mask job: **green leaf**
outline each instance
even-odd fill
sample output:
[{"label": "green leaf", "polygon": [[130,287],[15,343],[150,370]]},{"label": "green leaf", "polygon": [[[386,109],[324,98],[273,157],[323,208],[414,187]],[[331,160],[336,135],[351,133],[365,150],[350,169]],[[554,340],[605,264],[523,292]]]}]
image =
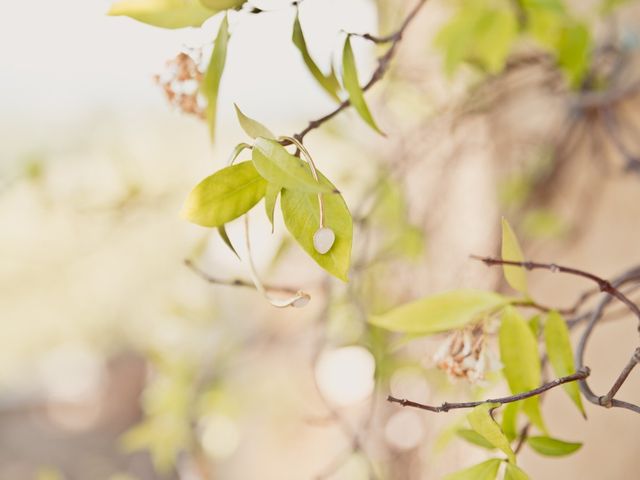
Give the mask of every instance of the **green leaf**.
[{"label": "green leaf", "polygon": [[567,442],[544,436],[527,437],[527,443],[532,449],[541,454],[547,456],[565,456],[574,453],[582,447],[582,443]]},{"label": "green leaf", "polygon": [[[550,311],[547,317],[544,328],[544,335],[547,353],[550,362],[557,377],[563,377],[575,373],[575,369],[572,348],[569,336],[569,330],[563,317],[557,311]],[[586,419],[586,415],[577,382],[571,382],[563,385],[563,387],[566,392]]]},{"label": "green leaf", "polygon": [[[348,272],[350,264],[353,230],[352,217],[343,198],[340,194],[323,195],[324,207],[324,226],[332,229],[335,235],[335,242],[330,250],[324,254],[319,253],[314,249],[313,237],[319,226],[320,214],[317,195],[299,191],[290,190],[286,188],[282,190],[280,203],[286,227],[296,240],[303,248],[320,266],[333,275],[345,281],[348,281]],[[321,183],[334,191],[335,187],[318,171]]]},{"label": "green leaf", "polygon": [[335,191],[329,184],[317,181],[313,176],[308,165],[299,158],[291,154],[281,145],[276,141],[260,137],[256,141],[253,150],[252,160],[260,175],[269,182],[287,189],[311,193],[331,193]]},{"label": "green leaf", "polygon": [[591,35],[589,30],[586,25],[582,23],[575,22],[565,26],[561,31],[559,41],[557,48],[557,56],[558,62],[567,75],[571,86],[575,88],[579,87],[582,80],[589,66],[590,61]]},{"label": "green leaf", "polygon": [[350,36],[347,36],[343,51],[343,85],[349,96],[350,103],[356,110],[364,121],[380,134],[385,134],[379,129],[374,120],[365,101],[363,92],[360,85],[355,60],[350,40]]},{"label": "green leaf", "polygon": [[265,208],[267,216],[271,224],[272,228],[272,233],[274,228],[274,214],[276,203],[277,198],[281,191],[282,187],[271,183],[268,183],[266,190],[265,197]]},{"label": "green leaf", "polygon": [[[541,369],[537,341],[524,318],[512,307],[507,307],[504,311],[499,333],[499,340],[501,360],[504,366],[503,372],[506,378],[512,393],[517,394],[537,388],[541,383]],[[546,431],[540,412],[538,396],[523,400],[523,409],[533,423],[543,431]]]},{"label": "green leaf", "polygon": [[108,15],[117,16],[128,16],[141,22],[160,27],[172,29],[192,26],[195,27],[201,26],[208,18],[215,14],[219,10],[206,8],[199,0],[120,0],[113,3],[108,11]]},{"label": "green leaf", "polygon": [[248,0],[200,0],[201,3],[206,7],[213,10],[225,10],[233,8],[237,8],[244,4]]},{"label": "green leaf", "polygon": [[505,471],[504,480],[529,480],[530,478],[524,471],[517,466],[513,464],[508,464]]},{"label": "green leaf", "polygon": [[496,310],[506,305],[507,300],[499,294],[493,292],[473,290],[459,290],[439,294],[402,305],[382,315],[372,317],[369,321],[375,325],[392,331],[419,334],[433,334],[460,328],[474,321],[478,320],[491,311]]},{"label": "green leaf", "polygon": [[223,226],[218,227],[218,232],[221,238],[227,247],[235,254],[238,259],[240,259],[240,257],[227,234],[225,225],[221,225]]},{"label": "green leaf", "polygon": [[455,431],[456,435],[470,443],[480,447],[492,450],[496,448],[495,446],[474,430],[468,429],[460,429]]},{"label": "green leaf", "polygon": [[223,169],[206,178],[193,189],[186,200],[182,215],[190,221],[199,225],[207,227],[219,227],[247,212],[265,195],[267,183],[259,174],[251,162],[247,161]]},{"label": "green leaf", "polygon": [[502,430],[508,439],[509,441],[513,441],[518,435],[517,428],[517,419],[519,411],[521,406],[521,402],[513,402],[505,405],[502,412]]},{"label": "green leaf", "polygon": [[478,16],[476,22],[474,30],[474,40],[471,44],[470,57],[478,61],[489,73],[498,73],[503,70],[506,61],[518,32],[518,26],[516,18],[512,9],[488,9]]},{"label": "green leaf", "polygon": [[491,444],[506,454],[510,463],[516,463],[516,458],[509,441],[502,431],[499,426],[490,415],[489,410],[498,406],[500,404],[485,403],[476,407],[469,413],[467,417],[472,429],[482,436]]},{"label": "green leaf", "polygon": [[463,470],[447,475],[443,480],[494,480],[498,472],[502,460],[498,459],[491,459]]},{"label": "green leaf", "polygon": [[238,120],[242,128],[246,134],[252,138],[263,137],[269,139],[275,139],[274,134],[266,127],[259,122],[245,115],[239,108],[235,103],[234,105]]},{"label": "green leaf", "polygon": [[327,75],[323,74],[310,55],[306,43],[299,19],[299,15],[297,13],[294,22],[292,37],[292,41],[302,55],[305,64],[312,75],[318,83],[334,100],[339,101],[338,93],[340,90],[340,85],[333,71]]},{"label": "green leaf", "polygon": [[211,139],[213,140],[215,135],[216,122],[217,102],[218,93],[221,79],[225,67],[227,52],[227,47],[230,36],[228,29],[228,20],[226,14],[219,28],[210,60],[201,85],[201,92],[208,102],[206,111],[208,120]]},{"label": "green leaf", "polygon": [[[524,262],[524,257],[521,248],[513,230],[506,219],[502,217],[502,240],[501,255],[503,260],[520,262]],[[527,296],[527,282],[525,270],[521,267],[504,265],[503,268],[504,276],[511,287]]]}]

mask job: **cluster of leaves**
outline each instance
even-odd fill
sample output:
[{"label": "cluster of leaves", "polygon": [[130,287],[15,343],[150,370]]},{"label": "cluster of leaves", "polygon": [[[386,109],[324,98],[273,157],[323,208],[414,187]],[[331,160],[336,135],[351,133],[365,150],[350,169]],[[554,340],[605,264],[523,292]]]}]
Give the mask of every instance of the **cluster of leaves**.
[{"label": "cluster of leaves", "polygon": [[[267,217],[273,226],[275,205],[279,195],[284,224],[295,239],[303,248],[321,267],[342,280],[347,280],[350,261],[353,229],[352,218],[344,200],[330,181],[318,171],[316,180],[311,166],[300,158],[288,152],[267,128],[243,114],[236,106],[240,124],[248,135],[254,139],[254,145],[240,144],[235,150],[231,161],[246,148],[251,148],[252,159],[233,164],[207,177],[194,188],[187,198],[183,214],[189,220],[199,225],[218,228],[223,238],[228,241],[224,225],[245,214],[263,198]],[[321,226],[321,207],[324,225],[335,233],[335,241],[327,253],[320,253],[314,244],[314,236]]]},{"label": "cluster of leaves", "polygon": [[[586,20],[578,18],[570,11],[563,0],[472,0],[458,3],[458,8],[450,20],[439,32],[436,38],[436,45],[443,50],[445,57],[445,69],[450,75],[463,63],[471,64],[489,73],[495,74],[502,71],[510,54],[520,47],[525,47],[528,41],[554,57],[559,67],[565,74],[569,84],[573,87],[579,87],[589,67],[593,44],[590,26]],[[621,2],[604,1],[601,6],[601,11],[609,11]]]},{"label": "cluster of leaves", "polygon": [[[503,271],[508,284],[521,295],[509,297],[490,291],[462,290],[439,294],[400,306],[382,315],[371,317],[370,323],[394,332],[409,334],[414,337],[450,332],[476,326],[488,331],[491,324],[499,323],[498,342],[503,377],[513,395],[534,390],[542,384],[542,365],[539,343],[544,345],[547,357],[555,375],[561,377],[576,373],[567,323],[558,311],[551,311],[544,315],[535,315],[527,319],[515,306],[530,301],[525,269],[515,266],[504,266]],[[449,480],[481,479],[492,480],[496,477],[501,464],[506,462],[504,479],[527,479],[527,475],[516,465],[516,457],[511,443],[525,438],[527,445],[539,454],[550,456],[569,455],[580,448],[581,443],[567,442],[551,437],[543,418],[538,395],[505,405],[484,403],[475,408],[467,417],[471,429],[462,429],[457,432],[460,437],[475,445],[493,450],[497,449],[506,455],[506,459],[495,458],[450,475]],[[521,249],[513,231],[507,222],[503,219],[502,259],[514,261],[524,261]],[[585,413],[577,383],[568,383],[562,386],[583,417]],[[519,427],[525,421],[540,434],[520,436]],[[502,407],[502,413],[499,424],[494,418],[493,411]]]}]

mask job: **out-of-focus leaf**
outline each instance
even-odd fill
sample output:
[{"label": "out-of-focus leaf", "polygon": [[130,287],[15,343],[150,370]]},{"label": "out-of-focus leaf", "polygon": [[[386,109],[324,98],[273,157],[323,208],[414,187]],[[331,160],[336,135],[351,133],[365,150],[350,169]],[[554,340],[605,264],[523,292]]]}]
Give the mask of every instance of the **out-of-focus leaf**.
[{"label": "out-of-focus leaf", "polygon": [[523,7],[528,10],[535,9],[543,9],[548,10],[559,13],[564,13],[565,11],[563,3],[559,0],[519,0]]},{"label": "out-of-focus leaf", "polygon": [[[575,369],[572,348],[569,336],[569,330],[563,317],[557,311],[553,311],[548,314],[544,328],[544,335],[547,353],[550,362],[557,377],[563,377],[575,373]],[[563,385],[565,391],[580,411],[582,415],[586,418],[586,413],[582,401],[578,384],[574,381]]]},{"label": "out-of-focus leaf", "polygon": [[557,49],[557,56],[558,62],[567,75],[570,85],[575,88],[579,86],[589,66],[591,45],[591,35],[589,30],[585,24],[574,22],[562,28]]},{"label": "out-of-focus leaf", "polygon": [[497,474],[502,461],[499,459],[491,459],[471,467],[448,475],[444,477],[444,480],[495,480]]},{"label": "out-of-focus leaf", "polygon": [[300,52],[309,71],[318,83],[334,100],[339,101],[338,93],[340,90],[340,85],[333,71],[327,75],[323,74],[310,55],[306,43],[299,19],[299,15],[297,13],[294,22],[292,37],[292,41]]},{"label": "out-of-focus leaf", "polygon": [[511,50],[512,45],[518,34],[518,28],[517,21],[512,9],[495,10],[492,9],[484,11],[476,20],[474,40],[470,54],[472,58],[476,60],[490,73],[499,73],[503,69],[508,56]]},{"label": "out-of-focus leaf", "polygon": [[215,14],[219,10],[206,8],[199,0],[118,0],[112,4],[107,15],[118,16],[128,16],[141,22],[160,27],[172,29],[192,26],[195,27],[201,26],[208,18]]},{"label": "out-of-focus leaf", "polygon": [[519,411],[521,406],[521,402],[513,402],[505,405],[502,411],[502,430],[510,442],[514,440],[518,436],[517,427],[517,419]]},{"label": "out-of-focus leaf", "polygon": [[223,169],[206,178],[193,189],[186,200],[182,215],[190,221],[199,225],[207,227],[219,227],[247,212],[265,195],[267,183],[259,174],[251,162],[246,161]]},{"label": "out-of-focus leaf", "polygon": [[353,52],[351,45],[350,36],[347,36],[343,50],[343,85],[349,96],[350,103],[355,109],[364,121],[380,134],[384,135],[375,122],[366,103],[363,92],[360,86],[357,69]]},{"label": "out-of-focus leaf", "polygon": [[223,226],[218,227],[218,232],[221,238],[227,247],[240,259],[240,257],[227,234],[225,225],[221,225]]},{"label": "out-of-focus leaf", "polygon": [[529,327],[531,330],[535,338],[539,338],[538,337],[540,333],[541,323],[541,316],[539,315],[535,315],[528,320]]},{"label": "out-of-focus leaf", "polygon": [[225,66],[227,53],[227,47],[230,36],[228,28],[228,20],[226,14],[221,23],[215,42],[211,57],[201,85],[201,92],[208,102],[206,110],[211,139],[213,140],[215,135],[218,93],[221,80]]},{"label": "out-of-focus leaf", "polygon": [[522,229],[529,237],[544,238],[552,238],[562,236],[567,230],[567,226],[564,220],[556,213],[550,210],[540,209],[535,209],[526,214],[522,222]]},{"label": "out-of-focus leaf", "polygon": [[533,436],[527,438],[527,442],[530,447],[537,452],[543,455],[550,456],[565,456],[574,453],[582,447],[582,443],[567,442],[544,436]]},{"label": "out-of-focus leaf", "polygon": [[224,10],[233,8],[237,8],[244,4],[247,0],[200,0],[201,3],[206,7],[213,10]]},{"label": "out-of-focus leaf", "polygon": [[515,455],[507,438],[501,430],[499,425],[494,421],[489,412],[493,408],[499,406],[499,404],[491,404],[485,403],[476,407],[469,413],[467,417],[472,429],[483,437],[491,444],[506,454],[510,463],[516,463]]},{"label": "out-of-focus leaf", "polygon": [[[522,262],[525,260],[520,246],[516,236],[507,220],[503,217],[502,222],[502,240],[501,255],[503,260]],[[503,270],[506,279],[510,286],[516,290],[526,295],[528,290],[526,275],[524,268],[516,266],[504,265]]]},{"label": "out-of-focus leaf", "polygon": [[280,193],[282,188],[278,185],[268,183],[266,190],[265,197],[265,210],[272,227],[272,233],[274,228],[274,214],[276,203],[277,198]]},{"label": "out-of-focus leaf", "polygon": [[252,160],[260,175],[269,182],[287,189],[309,193],[331,193],[336,191],[325,182],[316,181],[311,172],[308,165],[299,158],[292,155],[281,145],[276,141],[260,137],[256,141],[253,149]]},{"label": "out-of-focus leaf", "polygon": [[64,476],[58,469],[51,467],[40,467],[37,472],[35,476],[35,480],[64,480]]},{"label": "out-of-focus leaf", "polygon": [[479,319],[491,311],[496,310],[507,304],[507,298],[493,292],[473,290],[458,290],[439,294],[402,305],[382,315],[370,317],[369,321],[375,325],[392,331],[419,334],[434,334],[463,327],[469,323]]},{"label": "out-of-focus leaf", "polygon": [[603,15],[607,15],[617,8],[628,3],[631,3],[630,0],[603,0],[601,3],[600,10]]},{"label": "out-of-focus leaf", "polygon": [[[506,307],[503,314],[499,334],[499,340],[501,360],[504,366],[503,372],[506,378],[512,393],[517,394],[537,388],[541,383],[541,369],[537,341],[523,317],[512,307]],[[523,409],[534,425],[546,432],[541,416],[538,397],[531,397],[523,401]]]},{"label": "out-of-focus leaf", "polygon": [[[281,208],[286,227],[296,240],[311,257],[325,270],[344,281],[348,281],[348,272],[350,265],[353,230],[352,218],[345,202],[340,194],[323,195],[324,207],[324,226],[332,229],[335,235],[335,242],[329,251],[324,254],[318,253],[314,247],[313,237],[319,226],[320,213],[317,194],[291,190],[284,188],[281,193]],[[336,189],[327,178],[318,171],[321,184],[331,191]]]},{"label": "out-of-focus leaf", "polygon": [[274,135],[269,129],[259,122],[245,115],[239,108],[236,104],[234,104],[238,120],[242,128],[246,134],[252,138],[263,137],[269,139],[275,139]]},{"label": "out-of-focus leaf", "polygon": [[496,447],[484,437],[474,430],[470,429],[460,429],[455,432],[457,436],[467,441],[468,442],[477,446],[491,450],[495,449]]},{"label": "out-of-focus leaf", "polygon": [[513,464],[507,464],[504,477],[504,480],[529,480],[530,478],[524,471],[517,466]]}]

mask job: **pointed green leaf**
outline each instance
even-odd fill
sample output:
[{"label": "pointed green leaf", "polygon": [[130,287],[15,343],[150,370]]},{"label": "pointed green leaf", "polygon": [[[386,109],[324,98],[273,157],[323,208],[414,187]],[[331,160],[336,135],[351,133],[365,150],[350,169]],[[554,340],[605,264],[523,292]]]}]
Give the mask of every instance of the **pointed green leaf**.
[{"label": "pointed green leaf", "polygon": [[211,57],[201,85],[201,92],[208,101],[207,108],[207,120],[209,124],[210,136],[213,141],[215,134],[218,93],[221,79],[225,67],[227,52],[227,47],[230,36],[228,29],[228,20],[226,14],[221,23],[215,42]]},{"label": "pointed green leaf", "polygon": [[521,402],[513,402],[505,405],[502,412],[502,430],[508,439],[512,441],[516,438],[518,434],[517,429],[517,419],[519,411],[521,406]]},{"label": "pointed green leaf", "polygon": [[[284,220],[286,227],[296,240],[311,257],[323,268],[333,275],[345,281],[348,281],[348,272],[350,264],[353,230],[352,217],[343,198],[340,194],[323,195],[324,207],[324,226],[332,229],[335,235],[335,242],[327,253],[321,254],[316,251],[313,242],[313,237],[319,226],[320,213],[317,195],[299,191],[286,189],[282,189],[280,202]],[[331,190],[335,190],[334,186],[318,171],[321,183]]]},{"label": "pointed green leaf", "polygon": [[272,228],[272,233],[274,228],[274,214],[276,203],[277,198],[280,193],[282,188],[278,185],[270,183],[267,186],[265,196],[265,208],[267,216],[271,224]]},{"label": "pointed green leaf", "polygon": [[369,321],[375,325],[392,331],[419,334],[434,334],[463,327],[469,323],[480,319],[485,315],[506,305],[507,300],[499,294],[493,292],[473,290],[459,290],[439,294],[402,305],[382,315],[372,317]]},{"label": "pointed green leaf", "polygon": [[335,190],[326,183],[320,182],[315,180],[308,165],[299,158],[292,155],[281,145],[276,141],[260,137],[256,141],[253,150],[252,160],[260,175],[269,182],[287,189],[311,193],[331,193]]},{"label": "pointed green leaf", "polygon": [[333,71],[327,75],[323,74],[310,55],[306,43],[299,19],[299,15],[297,13],[294,22],[292,37],[292,41],[302,55],[305,64],[312,75],[318,83],[334,100],[339,101],[338,93],[340,90],[340,85]]},{"label": "pointed green leaf", "polygon": [[227,234],[225,225],[221,225],[223,226],[218,227],[218,232],[221,238],[227,247],[235,254],[238,259],[240,259],[240,257]]},{"label": "pointed green leaf", "polygon": [[213,10],[225,10],[239,7],[244,4],[247,0],[200,0],[201,3],[206,7]]},{"label": "pointed green leaf", "polygon": [[460,429],[455,431],[455,434],[459,437],[474,445],[491,450],[495,449],[496,447],[482,436],[474,430],[470,429]]},{"label": "pointed green leaf", "polygon": [[[501,255],[503,260],[522,262],[524,261],[524,257],[516,236],[506,219],[502,218],[502,242]],[[512,288],[526,295],[527,293],[527,282],[525,270],[521,267],[504,265],[503,268],[504,275],[507,281]]]},{"label": "pointed green leaf", "polygon": [[274,134],[266,127],[259,122],[245,115],[239,108],[235,103],[234,105],[238,120],[242,128],[246,134],[252,138],[263,137],[269,139],[275,139]]},{"label": "pointed green leaf", "polygon": [[509,441],[500,428],[498,424],[494,421],[489,412],[493,408],[499,406],[499,404],[484,403],[476,407],[469,413],[467,417],[472,429],[482,436],[490,443],[506,454],[510,463],[516,463],[516,458]]},{"label": "pointed green leaf", "polygon": [[530,480],[530,477],[521,469],[517,466],[513,464],[508,464],[505,471],[504,480]]},{"label": "pointed green leaf", "polygon": [[160,27],[172,29],[192,26],[195,27],[201,26],[208,18],[217,13],[218,9],[210,9],[201,4],[199,0],[118,0],[112,4],[107,15],[118,16],[128,16],[141,22]]},{"label": "pointed green leaf", "polygon": [[558,62],[567,75],[571,86],[575,88],[579,87],[582,80],[589,66],[590,61],[591,39],[590,31],[585,24],[576,22],[566,26],[561,30],[557,50]]},{"label": "pointed green leaf", "polygon": [[343,85],[349,96],[350,103],[356,110],[364,121],[380,134],[385,134],[379,129],[374,120],[365,101],[363,92],[360,85],[355,60],[350,40],[350,36],[347,36],[343,51]]},{"label": "pointed green leaf", "polygon": [[565,456],[574,453],[582,447],[582,443],[567,442],[544,436],[527,437],[527,442],[530,447],[537,452],[543,455],[550,456]]},{"label": "pointed green leaf", "polygon": [[448,475],[444,477],[444,480],[495,480],[497,474],[502,460],[498,459],[491,459],[468,468]]},{"label": "pointed green leaf", "polygon": [[[572,348],[569,336],[569,330],[563,317],[557,311],[553,311],[548,314],[544,328],[544,335],[547,353],[550,362],[557,377],[563,377],[575,373],[575,369]],[[586,415],[577,382],[571,382],[563,385],[563,387],[566,392],[586,419]]]},{"label": "pointed green leaf", "polygon": [[210,227],[219,227],[247,212],[265,195],[267,183],[258,173],[251,162],[246,161],[223,169],[206,178],[193,189],[186,200],[182,215],[190,221],[199,225]]},{"label": "pointed green leaf", "polygon": [[[512,393],[517,394],[537,388],[541,383],[541,369],[537,341],[524,318],[512,307],[507,307],[504,311],[500,328],[499,339],[501,360],[504,366],[503,372],[506,378]],[[544,432],[545,430],[539,407],[539,401],[537,397],[532,397],[523,401],[523,409],[533,423]]]}]

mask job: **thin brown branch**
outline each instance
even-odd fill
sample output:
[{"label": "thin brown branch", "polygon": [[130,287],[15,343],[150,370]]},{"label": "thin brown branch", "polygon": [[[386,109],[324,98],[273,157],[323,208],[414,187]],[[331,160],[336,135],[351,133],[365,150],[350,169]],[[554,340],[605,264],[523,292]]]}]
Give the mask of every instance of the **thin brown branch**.
[{"label": "thin brown branch", "polygon": [[389,402],[401,404],[403,407],[407,406],[425,410],[437,413],[450,411],[456,409],[462,409],[473,408],[479,405],[490,403],[506,404],[522,400],[539,395],[558,386],[575,381],[586,379],[590,374],[590,369],[587,367],[583,367],[574,374],[558,378],[550,382],[546,383],[535,389],[509,396],[498,398],[479,401],[455,403],[446,402],[438,406],[433,406],[419,403],[404,399],[400,399],[389,395],[387,399]]},{"label": "thin brown branch", "polygon": [[[385,37],[377,37],[365,34],[361,36],[380,43],[391,43],[389,49],[378,60],[378,64],[370,79],[362,88],[363,93],[367,91],[383,78],[396,51],[397,47],[401,40],[407,28],[428,0],[418,0],[416,6],[411,10],[398,30],[394,33]],[[307,134],[331,119],[351,105],[350,99],[346,99],[341,103],[331,112],[317,119],[310,121],[308,125],[301,131],[293,135],[296,140],[302,141]],[[290,145],[292,142],[284,140],[282,145]]]},{"label": "thin brown branch", "polygon": [[637,347],[630,359],[616,380],[614,384],[610,390],[607,394],[600,398],[600,402],[604,407],[610,408],[613,398],[624,383],[631,372],[640,362],[640,347]]},{"label": "thin brown branch", "polygon": [[472,258],[482,261],[488,266],[503,265],[517,266],[522,267],[528,270],[541,269],[557,272],[565,273],[589,279],[597,284],[600,291],[608,294],[625,304],[638,319],[640,322],[640,310],[637,305],[613,285],[610,281],[585,271],[552,263],[544,263],[528,261],[512,261],[489,257],[472,256]]},{"label": "thin brown branch", "polygon": [[[221,279],[210,275],[198,267],[189,259],[185,259],[184,264],[204,280],[211,284],[234,287],[250,288],[255,290],[256,288],[255,284],[248,280],[240,279]],[[291,287],[270,285],[264,285],[265,290],[276,291],[289,293],[294,295],[298,293],[300,289],[295,289]]]}]

